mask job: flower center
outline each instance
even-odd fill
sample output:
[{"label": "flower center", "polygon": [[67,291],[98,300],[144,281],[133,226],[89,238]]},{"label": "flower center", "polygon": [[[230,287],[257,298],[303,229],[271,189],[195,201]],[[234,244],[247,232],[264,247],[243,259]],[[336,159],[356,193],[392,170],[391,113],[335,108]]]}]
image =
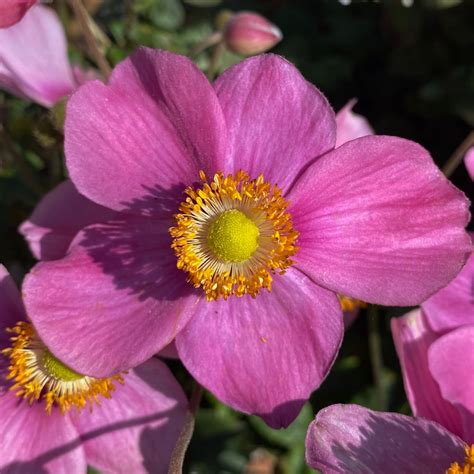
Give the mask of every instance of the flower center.
[{"label": "flower center", "polygon": [[456,462],[451,465],[447,471],[446,469],[446,474],[474,474],[474,444],[469,447],[467,444],[465,447],[465,454],[466,452],[465,462],[463,466],[461,466]]},{"label": "flower center", "polygon": [[247,217],[243,212],[235,209],[231,209],[220,214],[209,227],[208,244],[218,258],[225,262],[241,262],[249,259],[255,252],[258,246],[259,229],[252,220]]},{"label": "flower center", "polygon": [[216,173],[210,182],[203,172],[199,172],[203,186],[197,189],[189,187],[185,191],[187,198],[179,207],[180,214],[175,215],[176,225],[169,230],[173,238],[172,247],[177,257],[177,267],[187,272],[189,281],[197,288],[202,287],[208,300],[216,300],[221,297],[225,299],[232,295],[241,296],[248,294],[254,297],[264,288],[270,291],[274,273],[283,274],[293,262],[291,258],[297,251],[296,241],[299,235],[292,227],[291,216],[287,211],[288,204],[277,186],[265,182],[262,175],[251,180],[246,172],[240,171],[233,175],[225,176],[221,173]]},{"label": "flower center", "polygon": [[347,296],[342,295],[338,295],[339,301],[343,312],[348,312],[353,311],[360,308],[366,308],[368,304],[364,302]]},{"label": "flower center", "polygon": [[92,407],[94,403],[100,404],[99,396],[106,398],[111,398],[111,394],[115,389],[114,382],[123,383],[122,375],[116,375],[110,378],[98,379],[80,374],[64,364],[53,355],[39,338],[30,323],[21,321],[14,327],[6,330],[13,335],[11,339],[11,347],[2,350],[2,353],[8,357],[10,361],[7,379],[12,380],[13,384],[10,389],[18,396],[32,403],[41,400],[45,402],[45,411],[50,414],[53,406],[58,406],[61,412],[65,413],[74,407],[79,411],[88,405]]}]

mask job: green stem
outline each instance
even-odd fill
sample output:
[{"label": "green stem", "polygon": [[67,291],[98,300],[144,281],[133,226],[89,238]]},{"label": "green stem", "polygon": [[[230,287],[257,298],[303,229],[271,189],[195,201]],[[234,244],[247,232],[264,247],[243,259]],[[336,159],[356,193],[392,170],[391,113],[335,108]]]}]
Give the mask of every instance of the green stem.
[{"label": "green stem", "polygon": [[373,305],[369,305],[368,310],[368,336],[369,350],[373,376],[377,399],[378,409],[384,411],[387,407],[387,403],[385,389],[383,381],[383,365],[382,347],[379,329],[379,317],[378,308]]},{"label": "green stem", "polygon": [[442,169],[445,176],[449,178],[456,169],[463,159],[466,153],[470,147],[474,146],[474,129],[467,136],[464,140],[456,149],[445,164]]}]

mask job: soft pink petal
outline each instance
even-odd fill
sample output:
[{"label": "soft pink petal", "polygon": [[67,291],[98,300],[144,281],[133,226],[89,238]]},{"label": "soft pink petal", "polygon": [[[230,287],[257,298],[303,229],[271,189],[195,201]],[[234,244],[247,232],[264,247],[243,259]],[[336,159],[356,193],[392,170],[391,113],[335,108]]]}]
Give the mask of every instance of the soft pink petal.
[{"label": "soft pink petal", "polygon": [[31,6],[35,4],[37,0],[1,0],[0,5],[0,28],[6,28],[11,26],[15,24],[20,21]]},{"label": "soft pink petal", "polygon": [[232,297],[228,301],[206,302],[203,298],[196,306],[195,315],[183,331],[176,338],[178,353],[185,366],[198,381],[212,392],[223,402],[240,411],[259,415],[271,426],[276,428],[285,427],[295,418],[313,390],[319,387],[332,366],[342,339],[343,329],[341,309],[336,295],[317,286],[295,269],[290,269],[284,276],[276,277],[272,293],[264,291],[254,299],[248,296],[240,298]]},{"label": "soft pink petal", "polygon": [[75,85],[67,56],[67,44],[63,28],[56,13],[52,9],[36,4],[25,16],[22,21],[7,29],[0,29],[0,61],[9,72],[17,87],[26,96],[42,105],[49,107],[73,90]]},{"label": "soft pink petal", "polygon": [[116,210],[126,210],[140,214],[161,213],[160,204],[170,191],[175,194],[199,179],[199,169],[213,175],[224,159],[226,142],[225,124],[220,106],[213,89],[201,71],[187,58],[168,52],[141,48],[115,68],[108,86],[96,81],[85,84],[72,96],[68,103],[65,127],[65,146],[67,166],[72,180],[81,193],[98,203]]},{"label": "soft pink petal", "polygon": [[463,441],[436,423],[399,414],[373,411],[357,405],[333,405],[320,411],[309,428],[306,440],[306,459],[309,466],[320,470],[326,474],[395,474],[444,473],[454,461],[462,463],[464,459]]},{"label": "soft pink petal", "polygon": [[105,400],[91,412],[84,411],[73,419],[81,433],[88,464],[104,472],[115,473],[167,473],[171,453],[182,429],[187,409],[187,400],[181,388],[167,367],[160,361],[153,359],[132,370],[124,376],[124,385],[117,387],[110,400]]},{"label": "soft pink petal", "polygon": [[463,439],[470,444],[474,443],[474,379],[473,375],[474,361],[474,325],[462,327],[443,336],[432,344],[428,354],[429,366],[434,378],[439,385],[443,397],[459,409],[463,424]]},{"label": "soft pink petal", "polygon": [[117,212],[96,204],[78,193],[71,181],[67,180],[59,185],[43,197],[28,220],[20,226],[19,231],[24,236],[28,243],[31,251],[36,258],[42,260],[51,260],[63,257],[76,234],[83,228],[91,224],[105,221],[114,217]]},{"label": "soft pink petal", "polygon": [[467,170],[471,178],[474,180],[474,147],[471,147],[466,154],[464,158],[464,162]]},{"label": "soft pink petal", "polygon": [[228,160],[226,170],[232,172],[242,169],[246,171],[254,178],[263,173],[266,179],[284,189],[290,185],[301,168],[312,159],[334,148],[336,128],[334,114],[326,99],[314,86],[307,82],[292,64],[277,55],[261,55],[246,60],[229,69],[220,76],[215,83],[215,88],[223,109],[229,132]]},{"label": "soft pink petal", "polygon": [[464,195],[445,178],[434,164],[428,152],[416,143],[396,137],[369,136],[350,141],[316,161],[295,184],[288,197],[295,230],[300,231],[299,244],[301,248],[295,259],[298,267],[320,284],[339,293],[372,303],[388,305],[413,305],[418,304],[450,281],[460,271],[471,249],[471,241],[464,228],[469,219],[468,202]]},{"label": "soft pink petal", "polygon": [[19,291],[15,283],[5,267],[0,264],[0,339],[5,328],[13,326],[20,320],[25,319],[25,312]]},{"label": "soft pink petal", "polygon": [[137,365],[150,357],[171,342],[177,333],[186,323],[191,314],[185,307],[189,299],[194,299],[195,291],[186,281],[186,274],[176,268],[176,260],[171,249],[168,229],[170,222],[149,218],[130,217],[91,226],[83,230],[75,239],[65,259],[37,264],[25,279],[23,291],[27,311],[41,337],[51,351],[60,359],[79,372],[102,377]]},{"label": "soft pink petal", "polygon": [[374,131],[365,117],[351,111],[357,102],[357,99],[351,99],[336,115],[336,124],[337,128],[336,141],[336,148],[345,143],[354,139],[369,135],[373,135]]},{"label": "soft pink petal", "polygon": [[414,416],[423,417],[438,422],[453,433],[462,436],[462,426],[458,411],[447,401],[442,397],[439,387],[430,370],[428,363],[428,351],[431,345],[437,338],[436,334],[432,331],[426,321],[425,316],[420,310],[415,310],[402,317],[391,319],[391,325],[392,333],[402,370],[405,389]]},{"label": "soft pink petal", "polygon": [[160,351],[158,355],[163,358],[170,359],[179,359],[179,355],[177,350],[175,341],[173,341],[165,347]]},{"label": "soft pink petal", "polygon": [[471,255],[464,267],[454,280],[422,304],[422,307],[431,326],[434,330],[439,332],[449,330],[467,324],[474,324],[474,255]]},{"label": "soft pink petal", "polygon": [[30,406],[25,401],[21,402],[12,392],[0,394],[0,431],[1,435],[0,450],[0,472],[7,474],[84,474],[87,469],[85,456],[78,433],[68,416],[64,416],[57,410],[53,410],[50,416],[46,414],[44,405],[40,403]]}]

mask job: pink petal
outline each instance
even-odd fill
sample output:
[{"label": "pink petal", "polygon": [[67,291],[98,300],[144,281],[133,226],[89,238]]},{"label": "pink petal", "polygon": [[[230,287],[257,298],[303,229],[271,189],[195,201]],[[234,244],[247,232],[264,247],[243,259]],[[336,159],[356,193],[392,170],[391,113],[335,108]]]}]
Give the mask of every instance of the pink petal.
[{"label": "pink petal", "polygon": [[474,295],[473,290],[474,286],[474,255],[471,255],[464,267],[454,280],[426,301],[424,302],[422,306],[428,320],[433,329],[440,332],[452,329],[467,324],[474,324]]},{"label": "pink petal", "polygon": [[347,142],[364,136],[373,135],[374,131],[365,117],[356,113],[352,112],[352,109],[358,101],[355,99],[351,99],[336,115],[337,134],[336,137],[336,148]]},{"label": "pink petal", "polygon": [[19,231],[26,239],[33,254],[39,260],[51,260],[60,258],[64,256],[72,240],[80,230],[88,225],[111,219],[116,215],[114,211],[94,203],[78,193],[71,181],[67,180],[59,185],[43,197],[28,220],[20,226]]},{"label": "pink petal", "polygon": [[25,474],[40,473],[69,474],[84,474],[87,469],[85,456],[78,433],[68,416],[64,416],[57,410],[53,410],[51,415],[47,415],[43,403],[31,405],[20,401],[12,392],[0,394],[0,430],[1,434],[0,451],[0,472],[4,473]]},{"label": "pink petal", "polygon": [[[25,319],[25,310],[21,298],[20,293],[15,283],[5,267],[0,264],[0,341],[5,338],[5,329],[8,327],[12,327],[19,321]],[[6,339],[8,340],[10,336],[6,335]]]},{"label": "pink petal", "polygon": [[402,317],[391,319],[391,325],[392,333],[402,370],[405,389],[413,414],[439,423],[451,432],[462,436],[462,426],[458,411],[452,405],[442,397],[439,387],[430,370],[428,363],[428,351],[431,345],[437,338],[436,334],[432,331],[426,322],[425,315],[419,310],[415,310]]},{"label": "pink petal", "polygon": [[165,347],[160,351],[158,355],[163,358],[170,359],[179,359],[179,355],[177,350],[175,341],[173,341]]},{"label": "pink petal", "polygon": [[15,24],[20,21],[31,6],[35,4],[37,0],[1,0],[0,7],[0,28],[6,28],[11,26]]},{"label": "pink petal", "polygon": [[67,44],[63,28],[55,12],[51,9],[40,5],[35,5],[25,16],[22,21],[7,29],[0,29],[0,62],[7,70],[16,87],[26,96],[42,105],[49,107],[73,90],[75,85],[67,56]]},{"label": "pink petal", "polygon": [[60,359],[80,373],[102,377],[127,369],[141,363],[170,343],[192,314],[186,308],[187,300],[194,300],[194,290],[186,281],[186,275],[176,268],[176,260],[171,250],[168,229],[170,222],[149,218],[124,216],[120,219],[87,227],[76,238],[64,259],[37,264],[25,279],[23,290],[27,311],[41,337],[51,351]]},{"label": "pink petal", "polygon": [[226,142],[225,124],[220,106],[212,87],[203,74],[189,59],[169,52],[141,48],[115,68],[108,86],[96,81],[85,84],[72,96],[68,103],[65,127],[65,146],[67,166],[72,180],[80,192],[95,202],[117,210],[127,210],[138,214],[163,213],[162,202],[169,192],[180,193],[189,185],[199,179],[199,169],[213,175],[224,158]]},{"label": "pink petal", "polygon": [[467,170],[472,180],[473,179],[474,181],[474,147],[471,147],[466,154],[464,158],[464,162]]},{"label": "pink petal", "polygon": [[319,387],[332,366],[342,340],[343,328],[341,310],[336,296],[316,285],[296,270],[290,269],[284,276],[276,277],[272,292],[262,292],[256,299],[246,296],[241,298],[233,297],[226,301],[207,302],[202,298],[196,306],[195,315],[182,332],[177,335],[176,342],[179,355],[185,366],[198,381],[212,392],[224,403],[240,411],[259,415],[271,426],[276,428],[285,427],[295,418],[313,390]]},{"label": "pink petal", "polygon": [[246,171],[254,178],[263,172],[266,179],[284,189],[290,185],[301,168],[312,159],[334,148],[336,130],[334,114],[326,99],[316,88],[305,80],[294,66],[279,56],[273,55],[261,55],[246,60],[229,69],[220,76],[215,83],[215,88],[225,116],[229,132],[228,160],[226,171],[233,172],[242,169]]},{"label": "pink petal", "polygon": [[130,371],[124,378],[124,385],[117,387],[110,400],[105,400],[91,412],[84,411],[73,419],[81,433],[88,464],[104,472],[117,473],[167,473],[171,454],[182,428],[187,409],[187,400],[181,388],[167,367],[160,361],[153,359]]},{"label": "pink petal", "polygon": [[320,470],[326,474],[360,474],[441,473],[446,471],[454,461],[464,462],[464,442],[436,423],[395,413],[376,412],[357,405],[333,405],[320,411],[309,428],[306,440],[306,459],[309,466]]},{"label": "pink petal", "polygon": [[434,378],[439,385],[443,397],[459,409],[463,424],[463,439],[469,444],[474,443],[474,379],[473,375],[474,359],[474,325],[462,327],[443,336],[432,344],[428,354],[429,366]]},{"label": "pink petal", "polygon": [[469,236],[464,230],[469,218],[468,203],[464,195],[443,176],[426,151],[414,142],[394,137],[369,136],[350,141],[316,161],[298,180],[288,196],[295,229],[300,232],[299,243],[301,248],[295,259],[299,268],[319,284],[339,293],[368,302],[387,305],[416,305],[445,285],[460,271],[472,247]]}]

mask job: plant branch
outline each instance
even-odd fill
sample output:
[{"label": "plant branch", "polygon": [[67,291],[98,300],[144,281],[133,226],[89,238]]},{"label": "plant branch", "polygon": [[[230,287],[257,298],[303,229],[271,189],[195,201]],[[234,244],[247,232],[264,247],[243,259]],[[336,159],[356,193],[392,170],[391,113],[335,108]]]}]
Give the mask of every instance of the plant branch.
[{"label": "plant branch", "polygon": [[91,28],[91,21],[88,13],[81,0],[68,0],[68,1],[78,20],[90,55],[96,63],[105,79],[110,75],[111,69],[103,53],[99,48],[96,40]]},{"label": "plant branch", "polygon": [[383,360],[381,342],[379,331],[379,317],[378,308],[374,305],[369,305],[368,310],[368,337],[369,349],[372,371],[375,387],[377,399],[378,409],[383,411],[386,410],[387,401],[386,400],[385,389],[383,381]]},{"label": "plant branch", "polygon": [[193,434],[194,430],[196,414],[198,410],[201,401],[203,390],[201,385],[195,380],[193,390],[189,403],[189,406],[184,425],[177,442],[172,452],[170,464],[168,471],[168,474],[182,474],[185,455]]},{"label": "plant branch", "polygon": [[445,164],[442,169],[445,176],[449,178],[456,169],[463,159],[466,153],[470,147],[474,146],[474,130],[472,130],[467,136],[464,140],[456,149]]}]

